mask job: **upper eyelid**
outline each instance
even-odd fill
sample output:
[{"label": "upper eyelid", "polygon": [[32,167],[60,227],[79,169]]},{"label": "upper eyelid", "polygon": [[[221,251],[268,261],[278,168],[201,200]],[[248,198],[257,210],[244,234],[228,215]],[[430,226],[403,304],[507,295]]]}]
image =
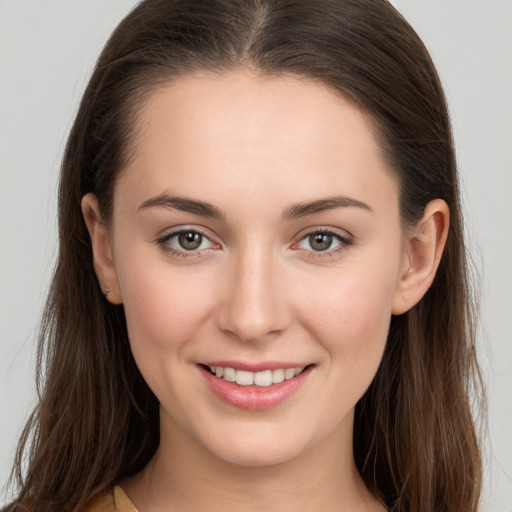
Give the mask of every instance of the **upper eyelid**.
[{"label": "upper eyelid", "polygon": [[[163,248],[167,244],[171,245],[173,238],[174,238],[183,233],[191,232],[195,232],[199,234],[205,238],[214,246],[218,246],[222,247],[222,244],[219,242],[214,240],[212,236],[207,234],[204,229],[194,227],[181,226],[183,227],[177,227],[167,231],[165,229],[162,235],[159,235],[154,241]],[[214,247],[208,247],[207,249],[197,250],[191,250],[189,251],[184,249],[174,248],[173,250],[177,252],[181,252],[191,254],[198,253],[202,252],[206,250],[211,250],[216,248]]]},{"label": "upper eyelid", "polygon": [[212,238],[220,238],[217,236],[212,236],[211,231],[204,227],[195,225],[193,226],[184,225],[177,227],[169,228],[162,230],[162,234],[157,236],[157,240],[161,240],[163,239],[170,238],[181,233],[190,232],[196,232],[207,238],[213,242]]},{"label": "upper eyelid", "polygon": [[295,236],[295,240],[301,240],[307,236],[317,233],[327,233],[332,235],[337,236],[343,239],[348,239],[353,240],[354,236],[348,231],[344,229],[324,226],[319,226],[317,227],[307,228],[301,231]]}]

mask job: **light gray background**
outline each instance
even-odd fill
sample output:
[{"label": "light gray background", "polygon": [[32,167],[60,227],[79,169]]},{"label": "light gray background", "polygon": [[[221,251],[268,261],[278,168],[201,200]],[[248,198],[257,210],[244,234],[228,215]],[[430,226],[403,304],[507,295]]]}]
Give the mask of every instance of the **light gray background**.
[{"label": "light gray background", "polygon": [[[110,32],[125,13],[136,3],[132,0],[0,0],[0,488],[7,479],[17,438],[34,401],[34,335],[55,255],[56,180],[64,142],[93,63]],[[436,63],[445,87],[452,115],[462,181],[470,245],[482,279],[483,317],[480,339],[481,358],[489,393],[489,441],[486,451],[486,490],[482,511],[497,512],[512,511],[512,243],[512,0],[394,0],[395,4],[423,38]]]}]

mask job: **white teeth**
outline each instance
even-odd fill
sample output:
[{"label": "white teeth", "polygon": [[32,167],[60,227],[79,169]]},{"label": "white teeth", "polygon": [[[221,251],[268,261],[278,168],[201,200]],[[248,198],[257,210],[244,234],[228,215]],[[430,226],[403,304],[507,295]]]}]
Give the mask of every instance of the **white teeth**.
[{"label": "white teeth", "polygon": [[273,380],[272,377],[272,372],[273,371],[269,370],[268,371],[256,372],[254,375],[254,383],[255,385],[264,387],[272,385]]},{"label": "white teeth", "polygon": [[285,373],[283,369],[277,369],[272,371],[272,382],[275,383],[279,383],[284,381],[285,380],[284,373]]},{"label": "white teeth", "polygon": [[293,368],[289,368],[285,370],[284,371],[284,376],[285,380],[288,380],[294,377],[295,375],[295,369]]},{"label": "white teeth", "polygon": [[253,372],[242,370],[236,370],[230,367],[208,366],[212,374],[229,382],[235,382],[239,385],[244,386],[252,386],[267,387],[284,381],[285,380],[289,380],[298,375],[304,370],[304,367],[299,367],[283,369],[266,370],[257,372]]},{"label": "white teeth", "polygon": [[250,386],[254,384],[254,373],[249,371],[237,370],[236,373],[236,383],[243,386]]},{"label": "white teeth", "polygon": [[236,372],[233,368],[229,368],[227,367],[223,369],[223,379],[229,382],[235,382],[236,378]]}]

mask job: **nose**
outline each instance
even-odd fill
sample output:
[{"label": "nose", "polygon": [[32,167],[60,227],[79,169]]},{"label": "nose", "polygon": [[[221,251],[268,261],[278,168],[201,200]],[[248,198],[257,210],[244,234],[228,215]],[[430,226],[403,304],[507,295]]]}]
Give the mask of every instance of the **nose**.
[{"label": "nose", "polygon": [[289,300],[289,291],[286,286],[282,271],[275,256],[261,248],[257,248],[241,252],[232,263],[224,281],[225,289],[217,317],[218,325],[221,330],[235,335],[239,339],[248,342],[260,342],[274,337],[288,328],[292,318],[291,306]]}]

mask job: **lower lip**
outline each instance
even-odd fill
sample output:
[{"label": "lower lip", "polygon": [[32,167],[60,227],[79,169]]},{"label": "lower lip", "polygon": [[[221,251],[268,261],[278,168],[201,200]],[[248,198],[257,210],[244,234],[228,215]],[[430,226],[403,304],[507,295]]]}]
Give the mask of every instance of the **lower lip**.
[{"label": "lower lip", "polygon": [[296,393],[306,380],[313,367],[309,366],[298,375],[289,380],[284,381],[280,383],[265,387],[249,386],[241,386],[233,382],[229,382],[221,378],[215,376],[202,366],[199,366],[210,389],[214,394],[224,402],[232,406],[239,408],[253,411],[270,409],[280,404]]}]

